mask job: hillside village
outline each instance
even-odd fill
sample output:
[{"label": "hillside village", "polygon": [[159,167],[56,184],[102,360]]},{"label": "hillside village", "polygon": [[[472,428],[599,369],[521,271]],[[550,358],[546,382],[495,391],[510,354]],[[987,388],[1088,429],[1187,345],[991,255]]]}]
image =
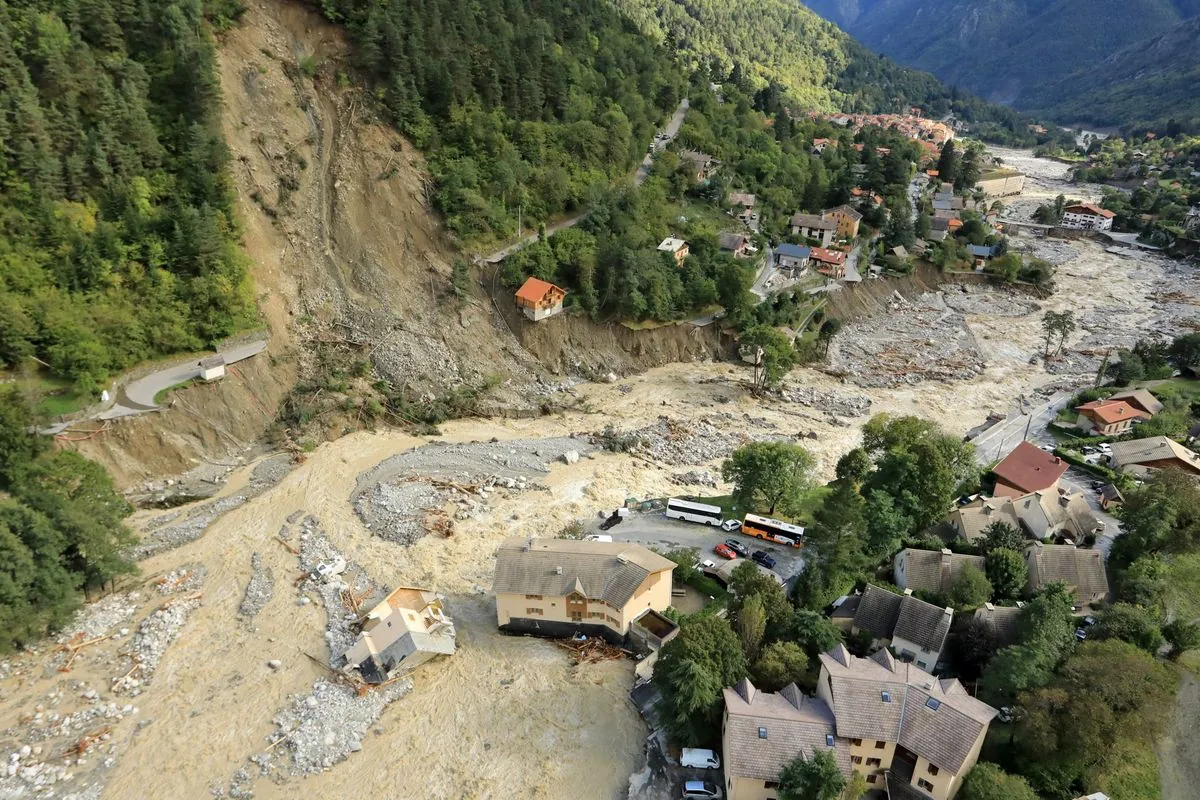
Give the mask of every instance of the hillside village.
[{"label": "hillside village", "polygon": [[[127,135],[179,113],[166,150],[101,126],[86,167],[74,142],[58,170],[11,167],[56,200],[35,203],[16,187],[0,291],[0,799],[135,797],[485,797],[764,800],[1182,800],[1200,778],[1200,753],[1189,735],[1200,700],[1200,332],[1196,140],[1179,135],[1064,146],[1071,134],[968,101],[928,117],[909,95],[883,105],[901,113],[820,110],[739,65],[683,70],[612,9],[515,8],[511,43],[494,4],[445,31],[446,47],[404,33],[407,8],[337,1],[319,12],[284,2],[209,12],[214,30],[120,63],[157,89],[118,113]],[[21,120],[70,70],[117,69],[112,8],[91,23],[20,9],[19,57],[54,67],[19,84]],[[991,149],[974,134],[1001,121],[1044,152]],[[192,98],[157,96],[215,58],[222,63]],[[67,109],[48,102],[36,130],[96,111],[73,92]],[[109,160],[122,185],[100,205],[83,188]],[[255,266],[256,298],[233,233],[236,207]],[[71,59],[48,44],[79,25]],[[519,81],[480,54],[531,67]],[[479,64],[452,57],[474,35]]]}]

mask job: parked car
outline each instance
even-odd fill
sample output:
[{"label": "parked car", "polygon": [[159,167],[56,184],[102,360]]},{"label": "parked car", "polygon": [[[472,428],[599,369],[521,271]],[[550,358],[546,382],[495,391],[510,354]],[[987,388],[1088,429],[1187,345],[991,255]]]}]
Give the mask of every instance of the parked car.
[{"label": "parked car", "polygon": [[714,569],[716,568],[715,562],[709,559],[700,559],[694,564],[693,568],[698,571],[702,571]]},{"label": "parked car", "polygon": [[749,557],[750,554],[748,548],[736,540],[734,539],[728,539],[723,543],[740,557],[744,558]]},{"label": "parked car", "polygon": [[1087,631],[1083,628],[1077,628],[1075,631],[1075,638],[1080,641],[1084,641],[1087,637]]},{"label": "parked car", "polygon": [[1099,491],[1103,489],[1106,484],[1102,481],[1096,480],[1098,481],[1092,481],[1090,485],[1093,490]]},{"label": "parked car", "polygon": [[593,542],[610,543],[614,541],[611,535],[603,534],[595,534],[584,537],[585,541]]},{"label": "parked car", "polygon": [[755,551],[751,557],[757,563],[769,569],[773,569],[777,563],[776,559],[764,551]]},{"label": "parked car", "polygon": [[682,797],[688,800],[720,800],[723,796],[720,788],[712,784],[701,781],[685,781]]},{"label": "parked car", "polygon": [[720,757],[711,749],[689,748],[683,748],[681,754],[680,762],[682,766],[691,768],[714,769],[719,769],[721,765]]},{"label": "parked car", "polygon": [[725,532],[732,532],[738,530],[742,524],[741,520],[735,519],[727,519],[722,522],[721,527]]},{"label": "parked car", "polygon": [[724,543],[719,543],[714,548],[714,553],[724,558],[731,560],[735,559],[738,557],[737,553]]}]

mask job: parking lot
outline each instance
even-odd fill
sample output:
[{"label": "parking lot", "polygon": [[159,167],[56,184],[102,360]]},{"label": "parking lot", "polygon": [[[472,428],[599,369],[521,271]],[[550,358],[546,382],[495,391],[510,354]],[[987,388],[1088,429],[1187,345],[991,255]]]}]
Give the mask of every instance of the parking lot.
[{"label": "parking lot", "polygon": [[611,535],[614,541],[627,541],[664,551],[682,548],[697,548],[702,559],[708,559],[719,564],[723,559],[712,551],[714,547],[727,539],[739,541],[752,553],[757,550],[764,550],[777,560],[773,571],[788,584],[804,569],[803,549],[787,547],[736,533],[730,533],[715,527],[670,519],[661,512],[633,513],[619,524],[606,531],[599,530],[600,518],[591,521],[588,532]]}]

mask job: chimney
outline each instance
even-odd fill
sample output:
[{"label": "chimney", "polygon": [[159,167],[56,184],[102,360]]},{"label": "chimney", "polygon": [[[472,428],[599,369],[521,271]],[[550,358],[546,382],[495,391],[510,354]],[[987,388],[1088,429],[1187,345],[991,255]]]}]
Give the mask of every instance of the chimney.
[{"label": "chimney", "polygon": [[561,566],[557,566],[555,569],[556,574],[561,575],[563,574],[563,569]]},{"label": "chimney", "polygon": [[989,611],[993,611],[995,610],[995,606],[990,602],[985,602],[984,607]]},{"label": "chimney", "polygon": [[912,592],[913,593],[911,588],[906,588],[904,591],[904,595],[907,596],[912,596]]},{"label": "chimney", "polygon": [[953,581],[952,572],[952,551],[947,548],[943,548],[940,552],[939,587],[943,590],[948,590]]}]

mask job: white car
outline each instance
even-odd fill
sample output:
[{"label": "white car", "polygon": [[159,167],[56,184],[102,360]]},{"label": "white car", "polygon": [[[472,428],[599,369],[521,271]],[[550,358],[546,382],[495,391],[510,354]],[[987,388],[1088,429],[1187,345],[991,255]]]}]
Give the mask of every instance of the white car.
[{"label": "white car", "polygon": [[699,571],[711,570],[716,568],[715,563],[709,559],[702,559],[697,561],[693,568]]},{"label": "white car", "polygon": [[721,526],[722,530],[729,532],[736,531],[741,527],[742,523],[739,519],[729,519],[722,521]]},{"label": "white car", "polygon": [[720,800],[723,796],[720,788],[704,781],[686,781],[683,789],[682,798],[690,800]]}]

